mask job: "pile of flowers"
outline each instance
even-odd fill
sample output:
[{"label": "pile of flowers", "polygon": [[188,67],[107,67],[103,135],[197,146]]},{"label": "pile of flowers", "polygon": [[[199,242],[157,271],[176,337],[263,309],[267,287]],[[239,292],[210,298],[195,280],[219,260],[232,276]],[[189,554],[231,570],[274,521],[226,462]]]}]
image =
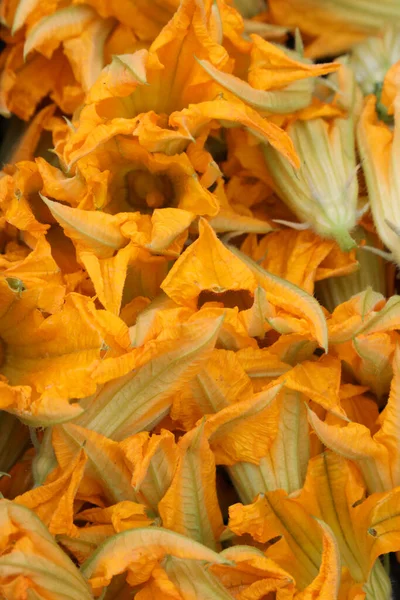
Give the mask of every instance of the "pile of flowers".
[{"label": "pile of flowers", "polygon": [[0,202],[0,598],[6,600],[364,600],[390,600],[389,553],[400,553],[400,296],[396,294],[396,267],[400,262],[400,6],[398,0],[130,0],[5,0],[1,4],[0,113],[11,120],[1,151]]}]

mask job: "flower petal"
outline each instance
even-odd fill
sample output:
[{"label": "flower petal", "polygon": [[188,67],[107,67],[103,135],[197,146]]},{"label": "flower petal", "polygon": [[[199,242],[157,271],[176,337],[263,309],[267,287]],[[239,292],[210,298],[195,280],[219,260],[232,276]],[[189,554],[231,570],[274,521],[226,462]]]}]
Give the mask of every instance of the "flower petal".
[{"label": "flower petal", "polygon": [[204,431],[204,424],[191,431],[181,438],[178,444],[179,457],[176,469],[171,485],[159,504],[158,508],[164,527],[173,530],[216,550],[219,545],[219,539],[224,527],[222,517],[217,498],[215,460]]},{"label": "flower petal", "polygon": [[85,453],[81,450],[64,471],[58,469],[50,475],[44,484],[15,498],[15,502],[33,510],[48,527],[50,532],[54,535],[59,534],[73,535],[77,528],[73,525],[74,515],[73,504],[85,467],[86,460]]},{"label": "flower petal", "polygon": [[155,565],[167,554],[179,558],[204,561],[214,564],[225,564],[229,561],[203,545],[180,534],[156,527],[136,529],[120,533],[108,539],[82,567],[82,573],[89,581],[94,590],[98,590],[109,584],[113,576],[129,569],[129,578],[132,583],[146,581]]},{"label": "flower petal", "polygon": [[233,464],[239,461],[247,461],[257,464],[261,457],[265,456],[275,436],[278,425],[278,408],[274,400],[282,386],[278,384],[272,386],[247,400],[236,403],[221,410],[206,420],[205,428],[210,444],[215,456],[217,464]]},{"label": "flower petal", "polygon": [[[181,333],[185,332],[186,336],[162,342],[156,339],[142,359],[142,366],[137,362],[135,372],[130,372],[135,363],[128,369],[128,374],[111,382],[100,391],[86,411],[76,423],[89,429],[96,431],[114,440],[122,440],[133,433],[151,428],[169,413],[173,394],[183,386],[199,371],[214,347],[222,322],[221,318],[217,320],[204,320],[191,327],[182,328]],[[135,356],[134,350],[131,356]],[[130,401],[126,402],[128,396]]]},{"label": "flower petal", "polygon": [[0,556],[0,592],[9,597],[19,597],[18,588],[26,591],[27,585],[37,591],[37,597],[57,598],[61,600],[69,600],[73,597],[85,600],[92,600],[92,595],[86,581],[71,560],[58,545],[48,530],[36,515],[26,507],[4,500],[0,500],[0,514],[1,548],[9,547],[10,551]]},{"label": "flower petal", "polygon": [[248,268],[238,259],[231,254],[217,238],[212,229],[204,219],[199,223],[199,238],[192,244],[186,250],[176,262],[161,286],[163,290],[171,299],[180,304],[195,308],[197,304],[197,300],[202,290],[209,290],[217,294],[230,290],[247,290],[251,292],[256,288],[255,279]]},{"label": "flower petal", "polygon": [[52,15],[45,17],[36,23],[29,33],[26,39],[24,49],[24,58],[33,50],[37,50],[48,58],[50,58],[61,42],[65,38],[78,36],[90,22],[96,18],[96,14],[94,10],[87,6],[72,6],[57,11]]}]

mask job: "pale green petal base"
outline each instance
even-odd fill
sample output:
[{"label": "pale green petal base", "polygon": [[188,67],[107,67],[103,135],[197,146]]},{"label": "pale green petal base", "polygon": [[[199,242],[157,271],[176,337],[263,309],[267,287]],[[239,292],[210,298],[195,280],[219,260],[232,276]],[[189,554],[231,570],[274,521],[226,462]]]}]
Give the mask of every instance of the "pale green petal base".
[{"label": "pale green petal base", "polygon": [[372,569],[367,583],[365,584],[364,589],[366,593],[366,600],[390,600],[392,597],[392,588],[390,578],[380,560],[377,560]]}]

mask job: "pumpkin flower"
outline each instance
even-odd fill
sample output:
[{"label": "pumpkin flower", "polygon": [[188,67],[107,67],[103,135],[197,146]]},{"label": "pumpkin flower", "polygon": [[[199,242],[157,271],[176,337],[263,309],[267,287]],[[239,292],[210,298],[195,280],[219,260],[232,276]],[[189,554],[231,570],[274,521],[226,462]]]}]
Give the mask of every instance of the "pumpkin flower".
[{"label": "pumpkin flower", "polygon": [[150,434],[147,430],[127,438],[119,443],[124,455],[125,463],[132,473],[131,483],[134,489],[137,498],[145,505],[151,508],[155,515],[158,511],[158,506],[171,484],[176,469],[178,456],[178,449],[173,433],[163,428],[160,434]]},{"label": "pumpkin flower", "polygon": [[225,557],[233,561],[235,565],[211,565],[209,572],[215,575],[228,591],[232,595],[240,600],[251,598],[259,599],[272,592],[276,592],[277,598],[282,597],[292,598],[295,592],[295,583],[292,576],[274,561],[266,557],[262,551],[256,547],[239,545],[227,548],[220,553]]},{"label": "pumpkin flower", "polygon": [[[238,357],[243,351],[235,352],[223,349],[214,349],[209,359],[200,372],[179,392],[175,395],[170,417],[187,431],[193,428],[200,419],[206,415],[216,413],[222,409],[233,404],[247,400],[253,395],[253,385],[250,377],[246,372]],[[290,366],[283,365],[287,370]]]},{"label": "pumpkin flower", "polygon": [[182,534],[203,544],[215,550],[219,548],[219,540],[224,528],[222,517],[218,502],[216,484],[215,457],[206,436],[204,423],[198,427],[185,434],[178,442],[178,456],[176,468],[171,484],[157,507],[164,527]]},{"label": "pumpkin flower", "polygon": [[5,597],[21,600],[29,595],[42,599],[49,598],[58,598],[62,600],[69,600],[72,596],[84,600],[92,600],[93,596],[85,579],[67,555],[57,544],[45,526],[35,514],[27,508],[6,500],[0,500],[1,545],[0,562],[0,593]]},{"label": "pumpkin flower", "polygon": [[43,485],[28,491],[14,499],[15,502],[33,510],[39,517],[53,535],[58,534],[65,534],[70,535],[77,532],[73,522],[74,520],[74,507],[73,505],[78,487],[84,471],[86,460],[85,454],[82,450],[65,470],[58,469],[51,473]]},{"label": "pumpkin flower", "polygon": [[297,589],[307,598],[308,590],[323,584],[326,576],[330,571],[329,581],[324,583],[334,599],[339,589],[341,575],[339,552],[335,538],[330,528],[324,523],[314,518],[310,512],[294,499],[288,497],[282,489],[260,495],[253,504],[246,506],[239,504],[231,505],[229,512],[229,528],[238,535],[248,534],[259,543],[263,544],[277,537],[281,538],[266,549],[265,555],[290,574],[296,583]]},{"label": "pumpkin flower", "polygon": [[44,202],[63,229],[65,234],[72,239],[76,249],[77,259],[85,268],[104,307],[115,314],[119,314],[129,265],[141,256],[143,261],[147,259],[146,253],[141,251],[152,241],[146,234],[146,220],[141,218],[140,213],[120,213],[115,216],[100,212],[91,212],[69,207],[52,201],[42,196]]},{"label": "pumpkin flower", "polygon": [[[77,425],[99,433],[115,441],[121,441],[135,433],[153,428],[157,424],[170,412],[174,393],[178,392],[198,372],[213,350],[223,321],[223,315],[218,318],[210,319],[203,318],[194,323],[175,324],[161,336],[121,357],[121,360],[110,358],[109,365],[105,360],[93,377],[93,380],[109,382],[100,387],[97,394],[90,398],[80,418],[74,421]],[[126,402],[126,397],[130,397],[130,403]]]},{"label": "pumpkin flower", "polygon": [[[69,401],[95,393],[96,385],[90,375],[100,361],[105,340],[119,353],[122,349],[115,338],[107,333],[107,314],[103,325],[97,319],[95,310],[90,300],[78,294],[71,294],[67,296],[61,309],[49,316],[43,315],[39,302],[41,291],[39,287],[28,289],[9,284],[5,277],[0,281],[2,293],[0,329],[1,345],[1,383],[2,395],[1,408],[19,416],[24,422],[38,426],[65,420],[77,415],[83,411],[78,404]],[[70,336],[70,323],[74,323],[75,336]]]},{"label": "pumpkin flower", "polygon": [[[374,538],[370,534],[372,516],[381,503],[380,494],[374,494],[363,502],[365,490],[363,484],[349,462],[332,452],[327,451],[310,461],[305,485],[297,501],[316,517],[322,519],[331,529],[339,547],[342,560],[342,588],[350,587],[352,594],[367,592],[366,597],[389,597],[390,583],[389,577],[380,561],[376,560],[378,556]],[[391,547],[397,550],[398,539],[396,544]]]},{"label": "pumpkin flower", "polygon": [[96,552],[81,566],[81,572],[88,581],[96,594],[111,582],[113,577],[128,570],[127,582],[130,586],[134,587],[147,582],[156,566],[168,555],[173,557],[195,561],[204,561],[211,564],[231,564],[230,560],[197,542],[179,534],[162,528],[154,527],[132,529],[112,536],[98,548]]},{"label": "pumpkin flower", "polygon": [[354,111],[357,104],[357,93],[354,77],[348,68],[343,64],[339,74],[339,82],[342,98],[338,94],[336,101],[340,107],[340,101],[345,104],[350,112],[348,117],[341,115],[328,118],[318,117],[305,120],[297,119],[288,126],[287,130],[300,157],[301,167],[297,172],[275,152],[271,146],[264,146],[265,161],[274,187],[277,193],[304,225],[312,229],[322,237],[335,239],[343,251],[350,251],[356,244],[350,234],[356,224],[357,218],[358,186],[354,134]]},{"label": "pumpkin flower", "polygon": [[[199,238],[187,248],[175,263],[163,282],[161,287],[166,294],[179,305],[196,308],[201,291],[208,290],[214,294],[215,299],[229,290],[237,292],[246,290],[253,298],[253,306],[250,310],[258,315],[262,336],[267,325],[281,333],[292,333],[301,327],[301,333],[310,334],[311,338],[316,340],[324,347],[326,343],[325,319],[317,302],[310,296],[292,284],[264,270],[233,246],[226,247],[217,237],[206,221],[202,220],[199,225]],[[196,280],[193,279],[193,272],[196,272]],[[253,318],[251,313],[247,318]],[[293,305],[289,299],[293,298]]]},{"label": "pumpkin flower", "polygon": [[372,94],[379,95],[387,73],[391,66],[395,64],[400,58],[400,49],[398,31],[396,25],[388,24],[379,36],[369,38],[351,48],[349,64],[355,74],[357,81],[365,95]]},{"label": "pumpkin flower", "polygon": [[[311,401],[336,414],[345,416],[339,401],[340,361],[327,356],[316,362],[305,362],[291,370],[289,365],[284,365],[285,374],[254,396],[248,386],[249,379],[243,371],[238,373],[239,363],[233,360],[232,352],[217,350],[215,361],[212,356],[204,370],[185,392],[179,406],[181,413],[171,413],[177,419],[183,412],[185,419],[189,416],[214,412],[214,416],[207,416],[205,427],[211,446],[218,464],[228,465],[229,474],[241,499],[249,504],[259,492],[281,488],[292,491],[300,489],[304,480],[310,451],[308,433],[307,413],[305,403]],[[220,378],[212,377],[212,368],[223,367],[228,381],[234,384],[225,390]],[[206,399],[213,397],[215,404]],[[303,448],[298,453],[298,444]],[[309,381],[313,381],[314,385],[310,386]]]},{"label": "pumpkin flower", "polygon": [[317,0],[272,0],[268,3],[272,22],[284,26],[292,28],[298,27],[309,41],[306,47],[306,55],[316,58],[322,56],[338,55],[366,37],[378,33],[387,24],[397,21],[400,17],[400,8],[395,0],[385,0],[378,6],[374,0],[367,0],[362,6],[344,3],[339,0],[334,0],[322,3]]},{"label": "pumpkin flower", "polygon": [[247,75],[248,82],[242,81],[237,77],[229,73],[222,72],[205,60],[198,61],[204,69],[222,88],[261,112],[261,114],[287,114],[307,107],[311,102],[316,83],[315,78],[338,70],[338,64],[330,63],[315,65],[298,53],[268,42],[255,34],[251,35],[252,42],[250,63]]},{"label": "pumpkin flower", "polygon": [[[340,362],[326,355],[318,361],[306,361],[287,371],[273,382],[275,386],[279,385],[283,386],[276,398],[275,404],[276,414],[270,410],[269,420],[272,426],[274,417],[275,422],[269,438],[263,448],[263,454],[255,452],[236,454],[235,461],[222,461],[229,464],[228,471],[241,500],[247,504],[251,503],[258,494],[282,488],[291,494],[303,487],[308,464],[313,448],[310,439],[306,405],[319,406],[317,410],[345,417],[344,411],[341,406],[339,385],[341,373]],[[242,409],[242,402],[235,405],[238,411]],[[251,435],[256,435],[252,430]]]},{"label": "pumpkin flower", "polygon": [[393,361],[393,376],[388,403],[377,420],[377,430],[371,432],[368,426],[362,423],[339,421],[334,425],[320,419],[318,415],[311,410],[309,412],[309,419],[313,428],[322,442],[336,453],[355,462],[363,474],[365,481],[370,492],[379,492],[389,490],[400,485],[399,458],[399,450],[396,431],[396,425],[399,417],[398,413],[400,377],[400,352],[397,348]]},{"label": "pumpkin flower", "polygon": [[[88,210],[103,210],[108,213],[138,211],[144,214],[149,214],[158,209],[165,208],[176,208],[190,212],[196,215],[215,215],[219,207],[217,199],[203,187],[193,166],[186,154],[170,156],[160,153],[151,153],[144,148],[134,139],[120,138],[117,147],[112,139],[78,161],[73,173],[69,173],[53,167],[41,158],[36,160],[38,169],[43,181],[42,193],[56,200],[67,203],[73,207]],[[215,182],[212,178],[210,185]]]},{"label": "pumpkin flower", "polygon": [[370,388],[380,403],[389,391],[391,380],[393,376],[392,363],[394,353],[398,339],[399,318],[398,313],[400,296],[392,296],[387,302],[383,296],[370,288],[363,292],[358,294],[336,308],[328,322],[330,345],[331,351],[343,360],[344,367],[355,380]]},{"label": "pumpkin flower", "polygon": [[314,293],[314,284],[320,281],[334,281],[340,276],[345,277],[356,271],[358,267],[354,251],[347,253],[342,252],[335,241],[321,238],[309,230],[302,231],[286,228],[265,236],[258,241],[254,234],[249,235],[241,246],[241,251],[248,255],[264,269],[298,286],[310,294]]},{"label": "pumpkin flower", "polygon": [[396,154],[399,143],[399,116],[400,104],[395,99],[394,128],[379,119],[376,108],[377,99],[372,95],[366,98],[357,129],[357,142],[362,161],[365,176],[367,184],[370,205],[377,231],[384,245],[388,248],[391,258],[400,264],[399,222],[397,216],[397,208],[399,183],[397,179],[396,160]]},{"label": "pumpkin flower", "polygon": [[382,525],[383,532],[388,529],[390,517],[392,527],[396,524],[397,512],[389,509],[394,505],[393,493],[371,495],[367,500],[363,501],[365,489],[359,476],[344,459],[328,451],[312,459],[309,463],[306,482],[300,494],[290,499],[283,491],[269,492],[258,497],[252,505],[235,505],[230,508],[229,528],[240,534],[247,532],[257,541],[264,543],[274,535],[283,537],[266,549],[266,556],[275,561],[292,575],[300,589],[306,589],[319,562],[320,543],[317,526],[325,528],[337,553],[341,556],[342,570],[330,555],[328,563],[331,570],[334,564],[337,568],[334,587],[331,579],[329,589],[331,593],[348,594],[350,598],[367,591],[367,597],[388,597],[391,582],[381,563],[375,560],[382,551],[396,550],[399,544],[398,537],[393,536],[389,542],[376,548],[372,523],[379,522],[378,515],[382,504],[381,514],[389,521]]},{"label": "pumpkin flower", "polygon": [[124,5],[116,2],[105,4],[97,0],[91,0],[77,3],[57,1],[46,6],[21,0],[8,8],[4,7],[4,24],[11,29],[10,44],[2,58],[1,75],[3,82],[0,103],[4,114],[14,113],[26,120],[30,118],[41,101],[48,95],[68,115],[78,108],[105,65],[111,60],[111,56],[128,50],[133,51],[151,43],[172,16],[178,5],[177,0],[170,0],[161,7],[157,0],[151,3],[138,1]]},{"label": "pumpkin flower", "polygon": [[400,264],[396,199],[400,186],[395,174],[400,72],[397,0],[268,0],[4,0],[1,4],[0,113],[12,120],[0,152],[0,423],[0,597],[12,600],[181,600],[388,600],[391,593],[388,553],[400,553],[400,460],[398,398],[400,387],[400,297],[395,292],[395,265],[381,262],[389,257]]},{"label": "pumpkin flower", "polygon": [[[272,144],[293,164],[298,164],[291,140],[277,125],[261,117],[251,104],[236,97],[229,102],[221,98],[213,78],[204,69],[198,61],[205,61],[214,69],[229,69],[231,64],[227,50],[215,39],[214,30],[215,20],[211,0],[203,0],[200,5],[193,0],[183,0],[174,16],[150,47],[148,51],[144,49],[132,54],[123,54],[114,57],[113,61],[104,69],[88,95],[85,106],[80,113],[76,131],[70,133],[62,153],[64,163],[70,166],[108,140],[123,135],[134,136],[149,152],[161,152],[170,155],[182,152],[200,136],[209,134],[210,130],[222,127],[244,127],[259,139]],[[185,55],[186,61],[178,60],[181,54]]]},{"label": "pumpkin flower", "polygon": [[23,41],[13,45],[9,45],[1,54],[0,63],[0,114],[7,117],[14,113],[20,118],[27,121],[32,117],[42,100],[49,96],[52,101],[61,108],[63,112],[70,114],[77,108],[84,99],[84,95],[80,86],[76,81],[69,63],[61,50],[57,50],[50,60],[40,54],[35,54],[24,61],[23,52]]}]

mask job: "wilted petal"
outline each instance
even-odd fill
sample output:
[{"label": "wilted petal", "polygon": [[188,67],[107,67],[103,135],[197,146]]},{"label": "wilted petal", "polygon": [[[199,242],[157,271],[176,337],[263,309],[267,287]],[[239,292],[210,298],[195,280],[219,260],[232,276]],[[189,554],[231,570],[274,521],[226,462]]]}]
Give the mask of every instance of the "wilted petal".
[{"label": "wilted petal", "polygon": [[360,537],[367,532],[366,541],[366,551],[368,552],[369,564],[371,567],[381,554],[399,551],[399,529],[400,525],[399,512],[399,500],[400,488],[396,487],[385,493],[371,495],[368,499],[354,510],[357,520]]},{"label": "wilted petal", "polygon": [[[256,35],[252,35],[251,61],[248,74],[248,83],[228,73],[221,72],[205,60],[199,62],[206,71],[217,83],[254,108],[267,113],[290,113],[308,106],[311,100],[314,85],[310,78],[326,74],[335,71],[339,68],[337,64],[331,63],[320,65],[314,65],[305,60],[301,61],[294,58],[295,54],[276,46]],[[308,80],[305,85],[296,86],[290,85],[304,79]]]},{"label": "wilted petal", "polygon": [[77,35],[64,40],[63,43],[63,52],[68,59],[74,73],[75,77],[82,87],[85,92],[89,91],[99,76],[105,63],[104,54],[104,46],[107,39],[116,24],[112,19],[105,20],[97,18],[85,25],[85,28]]},{"label": "wilted petal", "polygon": [[397,350],[393,361],[394,375],[388,402],[384,410],[379,417],[377,425],[377,431],[371,431],[365,424],[354,422],[331,425],[321,420],[313,411],[309,410],[309,419],[312,426],[325,445],[341,455],[357,462],[363,474],[369,490],[378,492],[384,490],[388,490],[399,484],[398,460],[393,458],[398,456],[399,450],[396,425],[399,411],[398,389],[399,381],[399,351]]},{"label": "wilted petal", "polygon": [[[116,350],[121,347],[116,342],[115,334],[110,334],[97,317],[97,313],[91,301],[87,298],[78,294],[68,294],[62,309],[46,318],[38,309],[39,288],[22,291],[12,290],[4,280],[0,297],[0,334],[4,347],[3,363],[1,366],[3,394],[3,408],[20,416],[24,421],[34,425],[45,425],[66,420],[83,412],[77,403],[69,403],[73,399],[82,398],[95,392],[97,387],[91,376],[100,359],[104,341]],[[71,335],[70,323],[73,323],[73,335]]]},{"label": "wilted petal", "polygon": [[[44,129],[50,120],[54,113],[56,108],[54,104],[50,104],[39,111],[23,129],[21,134],[17,125],[16,133],[17,138],[13,143],[11,147],[6,149],[2,148],[2,160],[7,163],[11,164],[15,164],[22,161],[30,161],[34,159],[34,155],[41,141],[42,134],[44,133]],[[13,132],[12,126],[10,126],[9,131]]]},{"label": "wilted petal", "polygon": [[35,168],[34,163],[24,162],[18,164],[18,170],[14,176],[6,175],[0,179],[0,205],[7,222],[16,227],[21,231],[28,232],[35,237],[43,236],[49,228],[49,226],[39,222],[34,215],[28,200],[31,187],[36,191],[35,181],[32,186],[32,181],[35,177]]},{"label": "wilted petal", "polygon": [[5,67],[2,73],[2,85],[0,91],[0,111],[9,116],[13,113],[23,120],[28,120],[34,113],[37,107],[46,96],[50,96],[53,101],[66,113],[71,113],[83,102],[83,91],[75,79],[67,59],[60,49],[56,50],[50,60],[35,51],[24,62],[23,53],[23,41],[3,51]]},{"label": "wilted petal", "polygon": [[339,360],[329,355],[321,357],[318,361],[305,361],[297,365],[291,370],[280,377],[280,379],[285,386],[293,390],[299,391],[307,398],[318,404],[327,410],[342,417],[345,417],[345,412],[341,407],[339,393],[341,377],[341,364]]},{"label": "wilted petal", "polygon": [[385,305],[384,297],[370,288],[367,289],[351,298],[347,301],[336,307],[328,321],[329,338],[332,343],[342,343],[352,339],[366,327],[372,320],[375,316],[375,323],[380,320],[379,313]]}]

